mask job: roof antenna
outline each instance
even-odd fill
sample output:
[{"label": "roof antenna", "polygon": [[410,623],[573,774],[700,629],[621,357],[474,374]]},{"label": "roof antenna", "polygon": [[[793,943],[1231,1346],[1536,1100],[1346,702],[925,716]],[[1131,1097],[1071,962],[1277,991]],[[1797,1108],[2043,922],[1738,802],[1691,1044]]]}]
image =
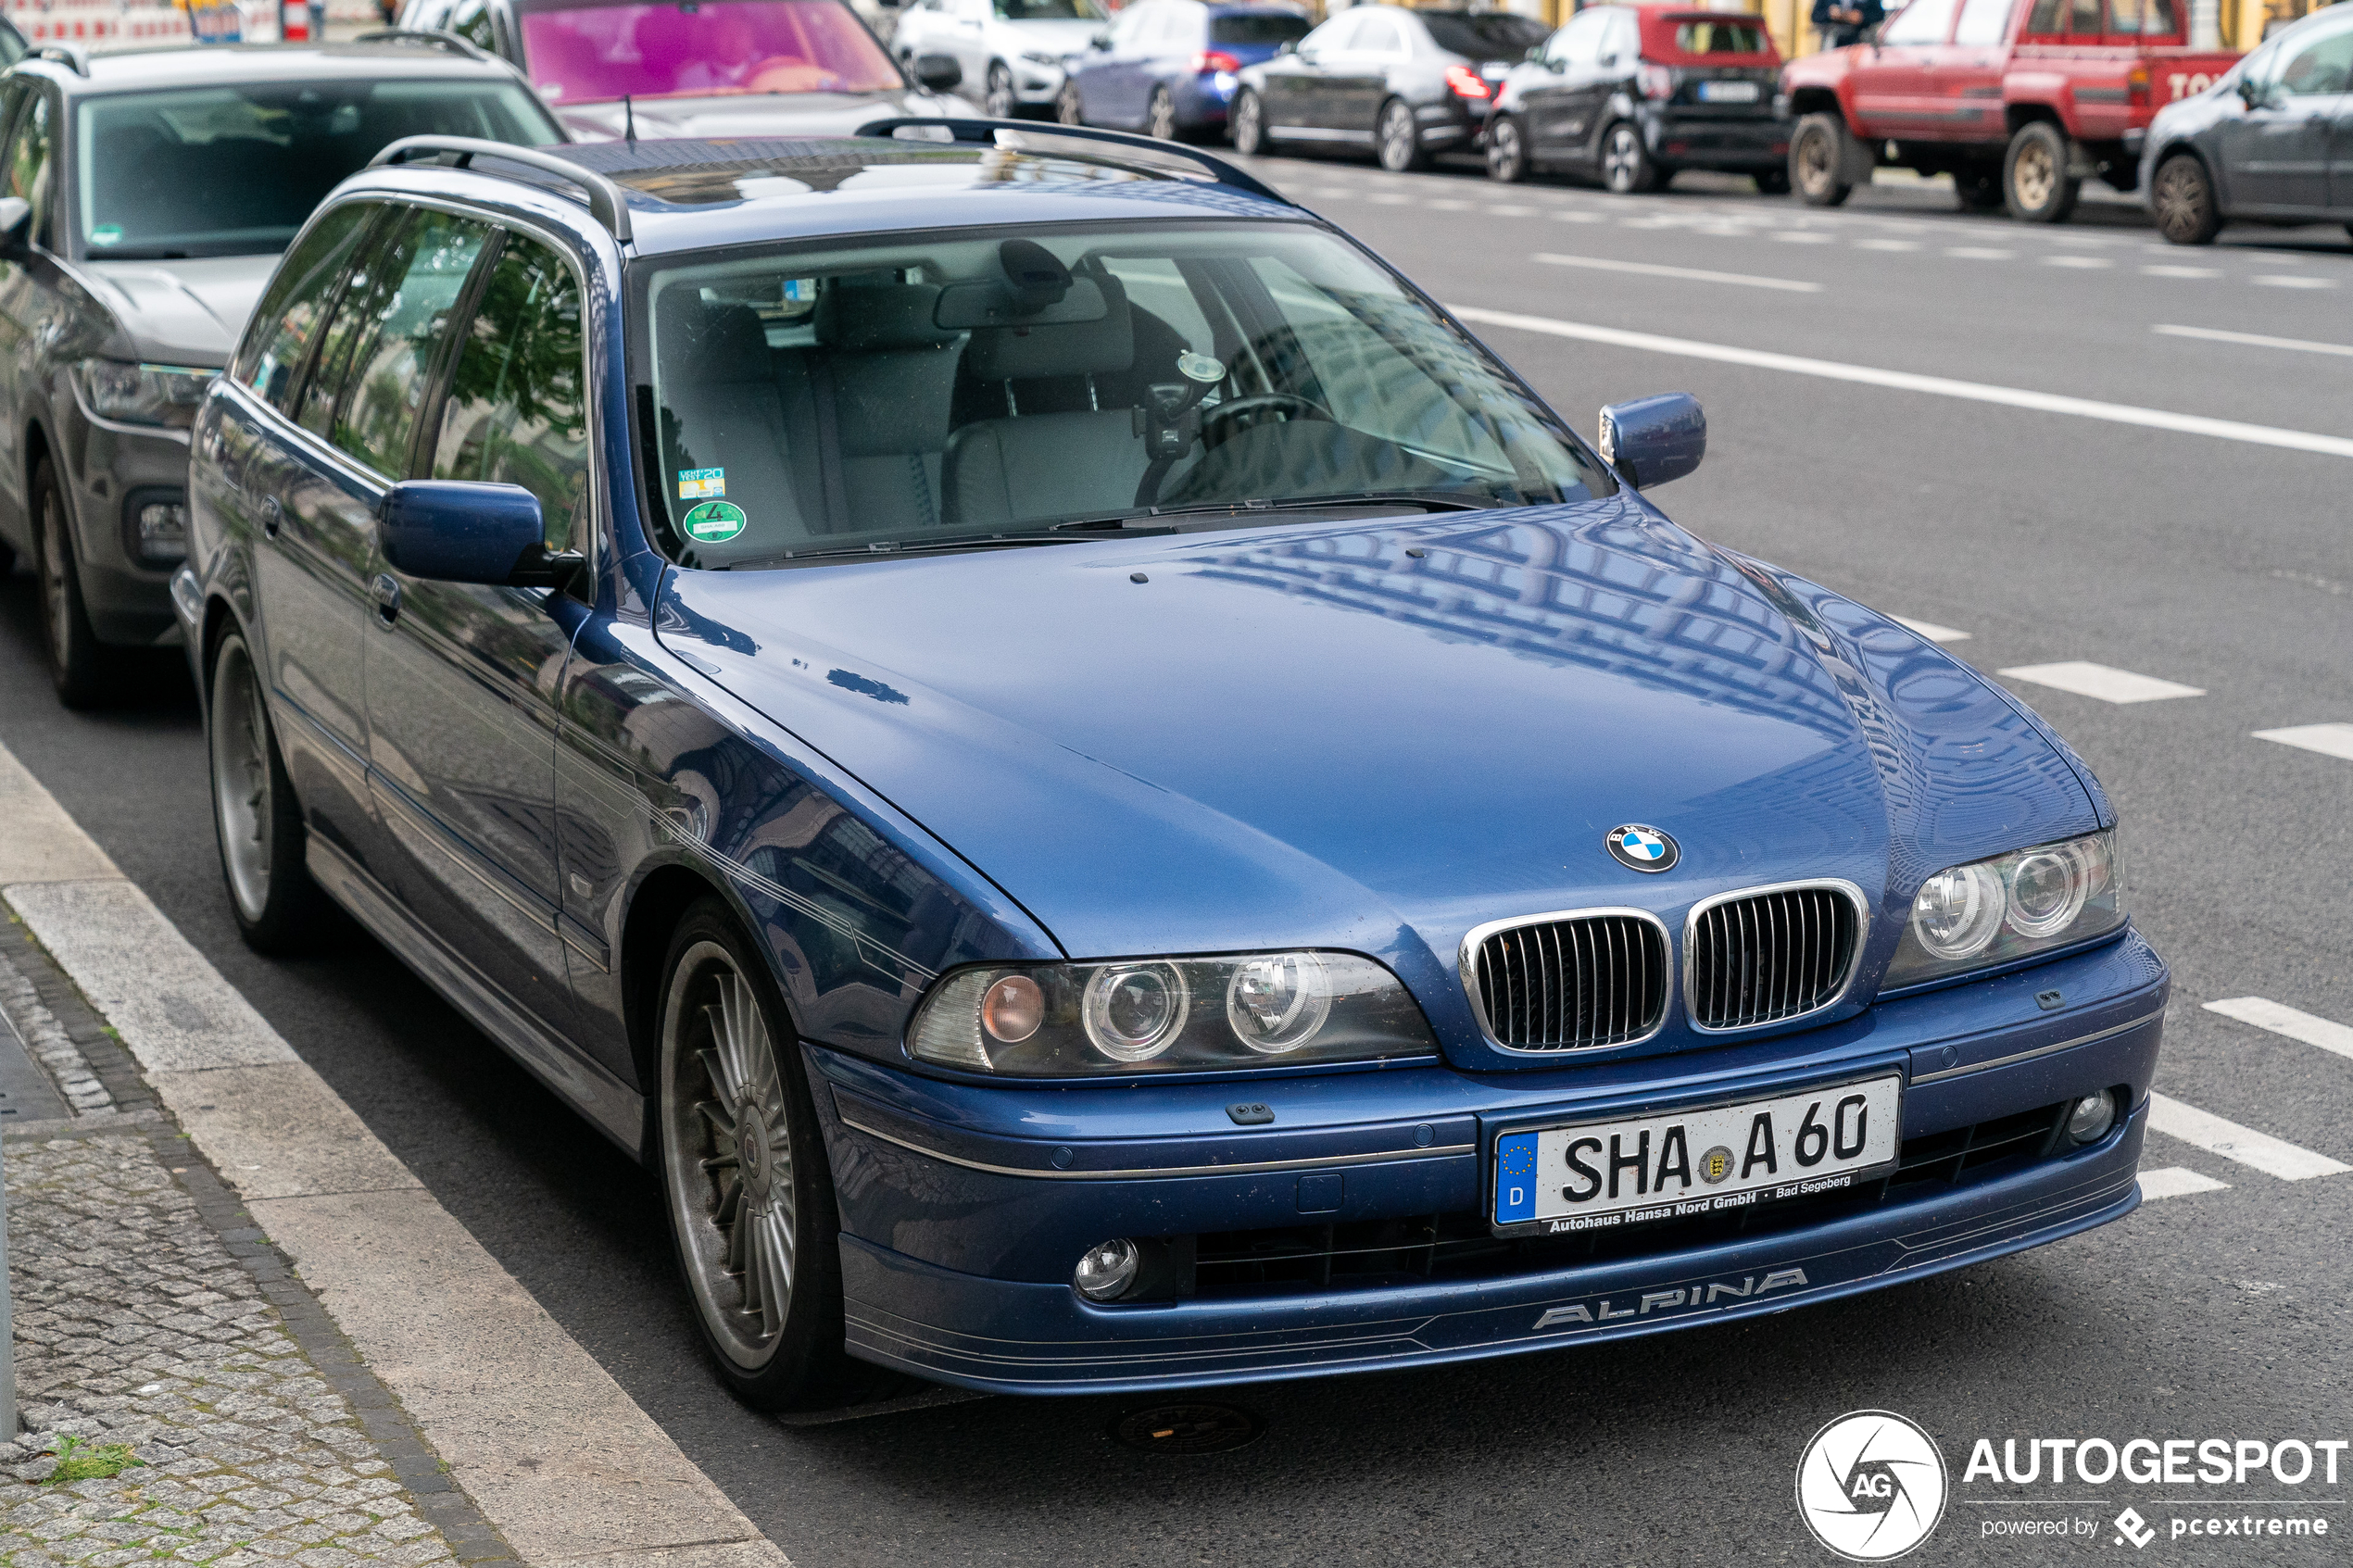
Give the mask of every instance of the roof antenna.
[{"label": "roof antenna", "polygon": [[623,94],[625,141],[633,150],[636,140],[634,120],[634,106],[630,95]]}]

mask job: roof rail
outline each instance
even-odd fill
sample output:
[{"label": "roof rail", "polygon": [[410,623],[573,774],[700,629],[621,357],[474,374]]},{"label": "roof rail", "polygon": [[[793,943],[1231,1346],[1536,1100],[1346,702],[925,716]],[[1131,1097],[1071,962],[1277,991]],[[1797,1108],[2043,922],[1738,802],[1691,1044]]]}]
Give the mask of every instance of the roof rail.
[{"label": "roof rail", "polygon": [[1088,142],[1105,144],[1132,153],[1151,155],[1135,160],[1147,166],[1189,163],[1205,171],[1213,181],[1286,206],[1296,206],[1290,199],[1227,161],[1189,145],[1129,132],[1013,120],[964,118],[894,118],[867,122],[853,133],[858,137],[891,137],[904,128],[945,128],[955,141],[1005,145],[1019,150],[1048,150],[1053,143]]},{"label": "roof rail", "polygon": [[425,159],[459,169],[470,169],[478,157],[495,157],[552,174],[584,188],[591,213],[621,245],[631,244],[633,233],[625,194],[619,185],[601,174],[535,148],[475,138],[427,134],[404,137],[387,145],[371,159],[370,167],[390,167]]},{"label": "roof rail", "polygon": [[478,61],[494,61],[499,58],[455,32],[438,30],[422,30],[393,27],[374,30],[356,35],[349,42],[356,44],[408,44],[442,48]]},{"label": "roof rail", "polygon": [[89,58],[87,50],[81,45],[65,43],[51,43],[33,49],[29,57],[35,59],[47,60],[66,65],[78,75],[86,78],[89,74]]}]

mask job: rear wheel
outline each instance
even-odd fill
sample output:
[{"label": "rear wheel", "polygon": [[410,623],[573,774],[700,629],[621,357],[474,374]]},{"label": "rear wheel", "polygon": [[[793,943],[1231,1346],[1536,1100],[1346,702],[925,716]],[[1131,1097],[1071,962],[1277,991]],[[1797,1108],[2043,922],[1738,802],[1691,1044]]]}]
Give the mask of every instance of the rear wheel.
[{"label": "rear wheel", "polygon": [[1516,119],[1504,115],[1495,119],[1487,132],[1486,163],[1490,176],[1500,182],[1518,182],[1526,180],[1531,171],[1526,143]]},{"label": "rear wheel", "polygon": [[679,1261],[695,1298],[698,1322],[722,1376],[744,1401],[761,1410],[804,1409],[843,1402],[875,1376],[845,1356],[837,1223],[832,1183],[795,1038],[767,971],[724,903],[712,897],[694,905],[680,922],[665,960],[660,1010],[660,1167]]},{"label": "rear wheel", "polygon": [[1646,193],[1656,189],[1666,182],[1657,166],[1649,154],[1638,127],[1630,121],[1619,121],[1609,128],[1603,140],[1602,172],[1604,187],[1617,194]]},{"label": "rear wheel", "polygon": [[986,80],[985,107],[987,114],[992,119],[1012,119],[1017,115],[1019,107],[1013,78],[1008,67],[1001,62],[994,62],[989,66]]},{"label": "rear wheel", "polygon": [[1790,145],[1788,179],[1807,206],[1837,207],[1846,200],[1853,187],[1843,179],[1844,144],[1847,133],[1842,121],[1832,114],[1819,113],[1804,116],[1793,132]]},{"label": "rear wheel", "polygon": [[114,652],[100,643],[89,619],[82,593],[71,532],[65,516],[64,502],[52,467],[45,458],[36,464],[32,477],[31,502],[35,530],[35,563],[39,577],[41,616],[44,646],[53,685],[61,703],[69,709],[85,709],[102,700],[114,682]]},{"label": "rear wheel", "polygon": [[1265,135],[1263,105],[1256,92],[1245,90],[1238,97],[1232,109],[1230,130],[1233,144],[1238,152],[1246,156],[1255,156],[1270,152],[1271,146]]},{"label": "rear wheel", "polygon": [[2011,216],[2018,220],[2048,223],[2063,222],[2074,210],[2081,181],[2069,173],[2071,149],[2065,132],[2053,122],[2037,120],[2022,126],[2010,142],[2005,160],[2003,181],[2005,203]]},{"label": "rear wheel", "polygon": [[1057,121],[1063,126],[1084,126],[1083,107],[1078,90],[1074,82],[1065,82],[1057,97],[1055,108]]},{"label": "rear wheel", "polygon": [[1391,172],[1409,172],[1422,168],[1427,159],[1419,139],[1417,119],[1412,108],[1402,100],[1391,98],[1382,107],[1376,119],[1376,144],[1378,160],[1382,168]]},{"label": "rear wheel", "polygon": [[2151,201],[2157,229],[2166,240],[2175,245],[2196,245],[2211,243],[2223,222],[2210,178],[2196,156],[2184,152],[2171,155],[2158,169],[2152,180]]},{"label": "rear wheel", "polygon": [[325,904],[305,864],[305,830],[300,810],[270,721],[262,679],[242,632],[230,631],[214,650],[209,671],[207,737],[211,795],[224,879],[240,935],[249,947],[267,955],[306,951],[318,938]]},{"label": "rear wheel", "polygon": [[1991,169],[1968,168],[1954,170],[1953,177],[1957,204],[1965,210],[1992,210],[2001,207],[2005,201],[2003,183],[1998,171]]},{"label": "rear wheel", "polygon": [[1160,140],[1176,140],[1178,135],[1176,112],[1172,96],[1165,86],[1155,88],[1148,106],[1147,129],[1150,135]]}]

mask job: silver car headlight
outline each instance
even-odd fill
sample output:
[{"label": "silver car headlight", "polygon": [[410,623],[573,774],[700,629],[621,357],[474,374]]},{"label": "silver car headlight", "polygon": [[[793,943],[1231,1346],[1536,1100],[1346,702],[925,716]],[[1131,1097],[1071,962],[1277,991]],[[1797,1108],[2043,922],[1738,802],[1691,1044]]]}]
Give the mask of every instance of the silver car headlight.
[{"label": "silver car headlight", "polygon": [[1045,67],[1058,67],[1062,65],[1063,58],[1063,55],[1041,50],[1024,51],[1020,58],[1027,62]]},{"label": "silver car headlight", "polygon": [[84,406],[94,415],[113,421],[188,429],[217,370],[86,358],[72,364],[71,373]]},{"label": "silver car headlight", "polygon": [[1925,880],[1915,897],[1901,942],[1881,987],[1888,990],[2007,963],[2115,931],[2126,921],[2113,831],[2016,851],[1946,869]]},{"label": "silver car headlight", "polygon": [[913,1057],[937,1065],[1004,1076],[1048,1077],[1217,1071],[1435,1055],[1436,1042],[1418,1007],[1393,974],[1375,960],[1340,951],[1287,951],[1225,957],[976,966],[953,972],[937,982],[916,1011],[906,1040]]}]

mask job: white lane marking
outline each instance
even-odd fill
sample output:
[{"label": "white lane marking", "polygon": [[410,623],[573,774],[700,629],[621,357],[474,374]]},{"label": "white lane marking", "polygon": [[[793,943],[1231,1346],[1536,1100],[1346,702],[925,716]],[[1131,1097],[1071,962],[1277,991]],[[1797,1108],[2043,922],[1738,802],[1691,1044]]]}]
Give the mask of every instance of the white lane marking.
[{"label": "white lane marking", "polygon": [[2328,722],[2251,733],[2254,737],[2353,761],[2353,723]]},{"label": "white lane marking", "polygon": [[1771,238],[1782,243],[1806,244],[1834,244],[1835,236],[1831,234],[1814,231],[1788,231],[1772,233]]},{"label": "white lane marking", "polygon": [[2204,1009],[2344,1057],[2353,1060],[2353,1027],[2329,1021],[2261,997],[2246,997],[2211,1001]]},{"label": "white lane marking", "polygon": [[2221,269],[2172,264],[2152,264],[2143,266],[2138,270],[2143,276],[2181,279],[2208,279],[2223,276]]},{"label": "white lane marking", "polygon": [[1552,220],[1574,223],[1599,223],[1606,220],[1604,215],[1592,211],[1574,209],[1556,210],[1551,214]]},{"label": "white lane marking", "polygon": [[1898,616],[1891,618],[1933,643],[1944,644],[1971,639],[1969,633],[1931,622]]},{"label": "white lane marking", "polygon": [[2302,275],[2271,274],[2252,276],[2249,281],[2258,285],[2298,289],[2332,289],[2338,286],[2334,280]]},{"label": "white lane marking", "polygon": [[1378,191],[1368,194],[1365,199],[1373,203],[1383,205],[1406,205],[1412,199],[1404,194],[1388,191]]},{"label": "white lane marking", "polygon": [[1945,248],[1944,254],[1950,257],[1968,259],[2004,260],[2014,258],[2017,254],[2014,250],[1983,246],[1957,246]]},{"label": "white lane marking", "polygon": [[1549,335],[1907,391],[2327,455],[2353,458],[2353,439],[1935,376],[1884,370],[1457,304],[1447,307],[1464,320]]},{"label": "white lane marking", "polygon": [[2139,1172],[2139,1181],[2144,1200],[2151,1201],[2204,1192],[2228,1189],[2228,1185],[2184,1167],[2164,1167]]},{"label": "white lane marking", "polygon": [[1540,215],[1540,209],[1532,207],[1515,205],[1486,206],[1482,210],[1490,216],[1511,218],[1523,218]]},{"label": "white lane marking", "polygon": [[2105,257],[2072,255],[2057,255],[2044,257],[2041,264],[2050,267],[2079,270],[2103,270],[2112,268],[2114,264],[2110,259]]},{"label": "white lane marking", "polygon": [[2292,338],[2286,338],[2183,325],[2159,324],[2152,326],[2151,331],[2157,334],[2353,358],[2353,345]]},{"label": "white lane marking", "polygon": [[1888,252],[1913,252],[1922,247],[1919,242],[1905,240],[1881,239],[1867,239],[1855,242],[1854,249]]},{"label": "white lane marking", "polygon": [[2205,690],[2086,661],[2063,661],[2047,664],[2016,667],[1997,671],[1997,674],[2113,703],[2127,704],[2207,695]]},{"label": "white lane marking", "polygon": [[1466,211],[1470,209],[1472,204],[1467,201],[1452,198],[1432,199],[1424,205],[1430,210],[1448,211]]},{"label": "white lane marking", "polygon": [[2150,1125],[2157,1131],[2288,1182],[2333,1175],[2353,1170],[2351,1166],[2152,1092]]},{"label": "white lane marking", "polygon": [[1536,253],[1531,259],[1548,265],[1724,283],[1796,293],[1819,293],[1824,285],[1813,282],[1756,276],[1658,264],[1551,253]]}]

